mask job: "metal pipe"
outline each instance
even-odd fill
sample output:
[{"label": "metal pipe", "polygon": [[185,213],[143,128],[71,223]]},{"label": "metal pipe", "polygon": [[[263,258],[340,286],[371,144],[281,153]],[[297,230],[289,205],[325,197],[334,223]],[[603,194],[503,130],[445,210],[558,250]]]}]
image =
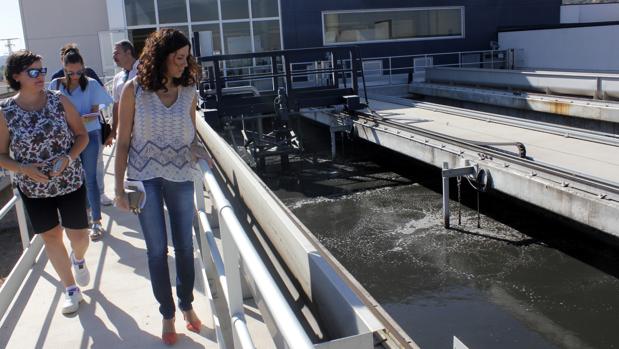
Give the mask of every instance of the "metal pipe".
[{"label": "metal pipe", "polygon": [[201,226],[204,228],[204,235],[205,239],[200,240],[206,240],[207,247],[210,252],[212,257],[215,270],[220,283],[224,292],[224,296],[228,299],[227,288],[227,284],[225,272],[224,263],[216,243],[205,212],[199,210],[198,215]]},{"label": "metal pipe", "polygon": [[[224,244],[224,259],[226,274],[230,275],[229,267],[233,267],[237,261],[228,259],[226,246],[234,245],[236,251],[232,251],[232,248],[228,247],[233,253],[237,252],[243,260],[247,271],[254,279],[257,289],[263,297],[266,305],[272,314],[278,314],[274,318],[275,325],[290,348],[314,348],[312,343],[292,311],[254,247],[234,213],[227,199],[205,161],[201,160],[199,164],[204,174],[205,183],[211,193],[213,201],[220,214],[220,222],[222,238],[229,236],[234,244]],[[228,278],[228,289],[237,293],[241,292],[239,279],[238,290],[231,290],[231,279]]]},{"label": "metal pipe", "polygon": [[[448,229],[450,228],[450,222],[449,199],[449,177],[442,177],[442,186],[443,198],[442,202],[443,206],[443,211],[444,227]],[[447,162],[443,162],[443,170],[448,170],[449,166]]]},{"label": "metal pipe", "polygon": [[[236,314],[244,314],[240,269],[240,255],[239,248],[233,236],[233,230],[238,228],[230,225],[229,219],[224,218],[225,213],[233,210],[228,204],[219,211],[221,240],[222,242],[224,269],[226,274],[227,286],[226,284],[227,295],[226,299],[230,318]],[[233,336],[234,348],[241,348],[238,336]]]},{"label": "metal pipe", "polygon": [[255,346],[250,336],[247,324],[242,315],[236,315],[231,318],[232,324],[236,331],[236,334],[238,338],[241,348],[246,349],[255,349]]},{"label": "metal pipe", "polygon": [[524,120],[520,118],[496,114],[470,110],[421,101],[414,101],[407,99],[376,94],[372,96],[372,99],[404,105],[458,116],[500,124],[518,127],[556,135],[566,136],[577,139],[604,144],[619,146],[619,135],[601,132],[586,130],[567,126],[557,125],[552,125],[544,122],[532,120]]},{"label": "metal pipe", "polygon": [[408,343],[413,342],[367,293],[357,281],[351,276],[346,271],[288,210],[285,206],[222,138],[202,118],[196,118],[196,125],[200,136],[216,159],[223,176],[233,182],[240,193],[240,198],[249,210],[253,213],[257,223],[261,226],[291,273],[299,283],[301,290],[318,308],[317,315],[330,329],[333,336],[345,337],[387,328],[387,332],[400,343]]},{"label": "metal pipe", "polygon": [[[508,160],[513,163],[533,170],[536,172],[542,172],[559,177],[567,178],[571,182],[578,183],[614,194],[619,196],[619,183],[616,183],[589,175],[562,168],[554,165],[544,163],[538,160],[532,161],[515,156],[502,152],[496,151],[490,148],[476,145],[466,140],[441,134],[437,132],[426,130],[413,126],[400,124],[386,120],[381,120],[380,123],[391,126],[396,129],[404,130],[432,138],[438,141],[457,145],[459,147],[492,155],[496,159],[501,159]],[[357,112],[357,116],[367,120],[375,120],[373,115]]]},{"label": "metal pipe", "polygon": [[2,209],[0,209],[0,220],[10,211],[17,201],[19,199],[15,196],[13,196],[9,201],[8,203],[4,205]]},{"label": "metal pipe", "polygon": [[43,240],[39,235],[35,235],[28,247],[23,253],[10,273],[0,288],[0,319],[3,318],[9,306],[14,299],[25,278],[31,270],[43,246]]}]

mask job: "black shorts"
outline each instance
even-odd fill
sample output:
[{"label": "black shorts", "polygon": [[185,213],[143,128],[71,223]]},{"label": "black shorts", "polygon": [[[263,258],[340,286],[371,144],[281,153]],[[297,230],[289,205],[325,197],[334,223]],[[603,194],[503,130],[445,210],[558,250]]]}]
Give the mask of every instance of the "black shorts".
[{"label": "black shorts", "polygon": [[43,233],[55,227],[60,223],[59,218],[59,213],[62,222],[62,226],[69,229],[83,229],[88,228],[87,203],[87,199],[85,186],[83,184],[80,188],[73,192],[61,196],[45,198],[29,198],[20,191],[20,194],[34,230],[35,234]]}]

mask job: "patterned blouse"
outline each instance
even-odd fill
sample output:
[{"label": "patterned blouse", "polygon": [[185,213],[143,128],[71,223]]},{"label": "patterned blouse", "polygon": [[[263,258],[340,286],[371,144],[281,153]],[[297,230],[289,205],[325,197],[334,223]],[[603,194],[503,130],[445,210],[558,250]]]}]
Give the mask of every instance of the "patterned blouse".
[{"label": "patterned blouse", "polygon": [[[195,94],[195,87],[191,86],[185,87],[179,85],[179,93],[176,101],[170,107],[166,107],[154,92],[146,91],[138,86],[135,99],[135,110],[131,142],[128,158],[127,177],[134,180],[146,180],[159,177],[175,182],[192,181],[200,176],[192,161],[190,147],[195,135],[195,128],[190,116],[191,108],[195,108],[193,101]],[[134,78],[134,85],[137,86],[137,82]]]},{"label": "patterned blouse", "polygon": [[[74,141],[74,137],[66,122],[64,108],[60,99],[60,93],[46,90],[47,104],[39,111],[27,111],[18,106],[13,98],[8,98],[0,103],[0,107],[6,120],[9,132],[10,148],[13,159],[24,165],[42,162],[43,166],[39,169],[44,175],[49,176],[56,159],[69,153]],[[14,174],[13,181],[28,198],[40,198],[53,197],[68,194],[80,188],[82,184],[82,167],[79,158],[69,165],[60,175],[51,177],[47,183],[41,183],[33,180],[28,176],[18,173]]]}]

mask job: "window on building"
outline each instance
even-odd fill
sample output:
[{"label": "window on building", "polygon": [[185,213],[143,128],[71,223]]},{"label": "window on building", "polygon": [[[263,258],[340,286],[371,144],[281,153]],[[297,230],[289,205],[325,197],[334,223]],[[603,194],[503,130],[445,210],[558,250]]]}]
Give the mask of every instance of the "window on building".
[{"label": "window on building", "polygon": [[193,25],[192,29],[194,33],[194,37],[198,38],[200,56],[209,56],[213,55],[222,54],[221,41],[220,31],[219,24],[204,24],[202,25]]},{"label": "window on building", "polygon": [[248,19],[249,15],[248,0],[220,0],[221,3],[222,19],[226,20],[233,19]]},{"label": "window on building", "polygon": [[325,44],[331,44],[386,41],[395,40],[410,40],[455,37],[464,37],[464,25],[463,20],[464,8],[460,7],[451,8],[399,9],[390,9],[366,11],[332,12],[323,12],[323,39]]},{"label": "window on building", "polygon": [[218,7],[217,0],[190,0],[190,4],[191,20],[195,22],[202,21],[215,21],[219,19]]},{"label": "window on building", "polygon": [[[223,23],[223,30],[225,50],[225,54],[239,54],[252,52],[250,29],[250,22],[239,22],[237,23]],[[245,75],[249,74],[249,67],[252,66],[252,59],[237,59],[235,60],[226,60],[226,75],[231,76]],[[229,84],[229,86],[238,86],[248,84],[244,81],[242,81],[237,83]]]},{"label": "window on building", "polygon": [[145,42],[147,38],[152,32],[156,31],[156,28],[152,28],[138,29],[134,29],[128,30],[128,35],[129,39],[133,44],[135,48],[138,55],[140,55],[145,45]]},{"label": "window on building", "polygon": [[252,52],[250,29],[250,22],[240,22],[238,23],[224,23],[223,26],[225,50],[225,54],[235,54]]},{"label": "window on building", "polygon": [[254,21],[253,24],[254,44],[255,52],[281,50],[280,39],[280,35],[279,20],[269,20],[267,21]]},{"label": "window on building", "polygon": [[278,0],[251,0],[252,12],[252,18],[279,17]]},{"label": "window on building", "polygon": [[171,0],[157,0],[158,11],[159,17],[159,23],[184,23],[188,22],[187,15],[186,1]]},{"label": "window on building", "polygon": [[156,19],[154,1],[152,0],[125,0],[125,11],[127,23],[128,26],[151,24],[156,24]]}]

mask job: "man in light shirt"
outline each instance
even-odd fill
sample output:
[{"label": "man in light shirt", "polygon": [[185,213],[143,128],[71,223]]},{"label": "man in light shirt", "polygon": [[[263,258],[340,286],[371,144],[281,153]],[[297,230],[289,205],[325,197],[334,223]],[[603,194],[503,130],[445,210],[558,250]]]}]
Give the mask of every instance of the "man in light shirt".
[{"label": "man in light shirt", "polygon": [[137,54],[134,47],[130,41],[126,40],[121,40],[114,45],[113,58],[117,66],[124,69],[113,77],[113,98],[114,102],[113,107],[112,131],[111,136],[108,140],[110,145],[116,136],[118,124],[118,109],[120,97],[125,83],[136,76],[137,72],[137,67],[139,63]]}]

